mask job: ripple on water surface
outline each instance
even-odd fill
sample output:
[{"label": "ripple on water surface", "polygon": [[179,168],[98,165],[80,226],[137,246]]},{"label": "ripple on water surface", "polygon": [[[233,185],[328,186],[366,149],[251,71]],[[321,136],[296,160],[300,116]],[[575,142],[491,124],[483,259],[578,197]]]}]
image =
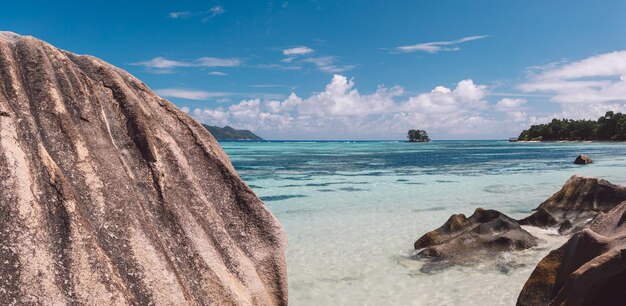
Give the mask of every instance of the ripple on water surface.
[{"label": "ripple on water surface", "polygon": [[[420,271],[422,262],[411,259],[413,242],[424,233],[440,226],[454,213],[470,214],[478,207],[497,209],[515,218],[523,217],[561,187],[572,174],[602,176],[616,183],[626,184],[626,145],[617,143],[509,143],[505,141],[437,141],[424,144],[413,144],[402,142],[222,142],[238,172],[264,201],[282,223],[289,238],[287,255],[290,303],[296,305],[510,305],[514,303],[525,281],[538,261],[552,249],[561,244],[565,238],[532,228],[528,229],[544,241],[537,247],[521,252],[503,254],[496,262],[448,268],[436,273],[427,274]],[[581,152],[590,155],[595,162],[587,166],[578,166],[571,163]]]}]

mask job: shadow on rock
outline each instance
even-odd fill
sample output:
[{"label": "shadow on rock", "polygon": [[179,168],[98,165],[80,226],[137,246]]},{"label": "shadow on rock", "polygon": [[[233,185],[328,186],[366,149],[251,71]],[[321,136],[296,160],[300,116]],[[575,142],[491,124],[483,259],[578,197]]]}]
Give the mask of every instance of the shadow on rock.
[{"label": "shadow on rock", "polygon": [[518,299],[517,305],[623,305],[626,300],[626,238],[626,202],[624,202],[606,214],[602,214],[587,227],[573,236],[564,245],[548,254],[537,266],[526,283]]},{"label": "shadow on rock", "polygon": [[440,227],[423,235],[413,245],[418,252],[415,258],[423,258],[428,260],[421,270],[428,273],[443,269],[453,265],[471,264],[487,258],[494,258],[503,252],[526,249],[537,245],[537,238],[522,228],[517,221],[495,210],[485,210],[479,207],[469,218],[462,214],[456,214],[450,217],[446,223]]},{"label": "shadow on rock", "polygon": [[538,227],[547,228],[555,227],[559,229],[559,233],[568,235],[579,231],[600,213],[609,211],[623,201],[626,201],[626,187],[612,184],[604,179],[593,177],[585,177],[574,174],[565,184],[560,190],[538,206],[532,215],[518,221],[522,225],[530,225]]}]

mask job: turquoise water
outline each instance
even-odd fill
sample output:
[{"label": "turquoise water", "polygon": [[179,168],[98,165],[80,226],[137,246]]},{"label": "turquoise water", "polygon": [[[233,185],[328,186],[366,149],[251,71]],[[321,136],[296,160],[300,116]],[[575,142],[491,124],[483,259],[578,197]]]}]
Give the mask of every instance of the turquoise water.
[{"label": "turquoise water", "polygon": [[[550,250],[562,244],[566,238],[555,235],[553,231],[529,229],[544,241],[537,247],[523,252],[502,255],[496,262],[450,268],[437,273],[426,274],[419,271],[422,262],[411,259],[413,242],[426,232],[440,226],[453,213],[471,214],[476,207],[497,209],[513,217],[522,217],[557,190],[573,174],[601,176],[615,183],[626,184],[626,143],[509,143],[505,141],[437,141],[429,143],[390,142],[222,142],[223,147],[241,176],[265,202],[284,226],[289,240],[287,255],[290,303],[298,305],[511,305],[537,262]],[[585,166],[572,165],[573,158],[582,153],[590,155],[595,163]]]}]

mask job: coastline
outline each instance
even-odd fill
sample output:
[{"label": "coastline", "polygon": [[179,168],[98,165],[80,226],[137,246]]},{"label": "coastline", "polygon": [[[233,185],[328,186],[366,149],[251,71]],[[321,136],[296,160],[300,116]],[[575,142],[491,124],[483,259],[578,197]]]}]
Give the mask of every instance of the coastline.
[{"label": "coastline", "polygon": [[626,141],[622,141],[602,140],[544,140],[527,140],[529,141],[524,140],[520,140],[518,141],[508,141],[511,143],[626,143]]}]

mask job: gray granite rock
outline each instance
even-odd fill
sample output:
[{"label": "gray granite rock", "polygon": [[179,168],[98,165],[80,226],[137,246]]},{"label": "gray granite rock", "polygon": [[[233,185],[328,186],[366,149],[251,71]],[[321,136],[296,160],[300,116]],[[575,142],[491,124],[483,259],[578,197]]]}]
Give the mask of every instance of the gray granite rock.
[{"label": "gray granite rock", "polygon": [[546,228],[551,227],[558,227],[561,234],[569,234],[574,233],[580,230],[594,218],[599,213],[609,211],[623,201],[626,201],[626,187],[612,184],[604,179],[593,177],[587,177],[575,175],[568,180],[560,190],[538,206],[533,214],[518,221],[523,225],[529,225]]},{"label": "gray granite rock", "polygon": [[576,164],[580,164],[582,165],[589,164],[593,163],[592,159],[588,156],[583,154],[578,156],[577,157],[574,162]]},{"label": "gray granite rock", "polygon": [[0,276],[0,304],[181,305],[283,305],[287,303],[287,287],[284,255],[286,239],[281,226],[250,188],[239,178],[226,155],[208,131],[173,104],[157,96],[143,83],[126,72],[96,58],[63,51],[35,38],[0,31]]},{"label": "gray granite rock", "polygon": [[537,266],[525,284],[517,302],[518,305],[625,305],[626,299],[626,244],[626,201],[607,212],[602,213],[586,228],[572,236],[564,245],[548,254]]},{"label": "gray granite rock", "polygon": [[414,247],[418,252],[418,257],[431,259],[422,270],[426,272],[443,268],[450,265],[471,263],[488,260],[503,252],[526,249],[537,245],[537,238],[525,230],[513,219],[495,210],[486,210],[478,208],[469,218],[462,214],[455,214],[442,226],[425,234],[414,243]]}]

